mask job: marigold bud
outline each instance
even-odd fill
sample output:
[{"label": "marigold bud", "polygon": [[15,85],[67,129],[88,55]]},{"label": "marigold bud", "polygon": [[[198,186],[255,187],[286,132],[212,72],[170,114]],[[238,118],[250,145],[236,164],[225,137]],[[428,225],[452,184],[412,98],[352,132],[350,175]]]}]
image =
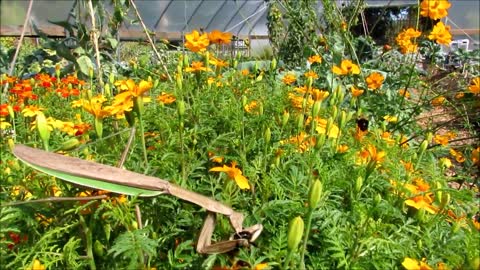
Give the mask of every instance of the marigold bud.
[{"label": "marigold bud", "polygon": [[80,143],[80,141],[76,138],[72,138],[66,141],[61,144],[60,149],[66,151],[76,148]]},{"label": "marigold bud", "polygon": [[298,246],[299,245],[303,235],[304,227],[304,223],[301,217],[299,216],[295,218],[290,222],[290,224],[287,239],[287,246],[289,250],[295,250]]},{"label": "marigold bud", "polygon": [[310,189],[309,196],[309,206],[312,210],[316,208],[322,196],[323,192],[323,186],[321,182],[317,179],[312,185]]},{"label": "marigold bud", "polygon": [[264,133],[265,143],[268,144],[270,142],[271,138],[271,131],[269,127],[267,127]]},{"label": "marigold bud", "polygon": [[50,136],[50,130],[49,130],[47,121],[45,115],[41,112],[39,112],[36,117],[36,126],[40,136],[46,148],[48,148],[48,143]]}]

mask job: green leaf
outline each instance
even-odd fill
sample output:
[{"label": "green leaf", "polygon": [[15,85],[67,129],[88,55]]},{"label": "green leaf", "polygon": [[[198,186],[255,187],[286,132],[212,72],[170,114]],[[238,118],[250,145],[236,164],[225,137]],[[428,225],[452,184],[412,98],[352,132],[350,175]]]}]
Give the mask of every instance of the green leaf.
[{"label": "green leaf", "polygon": [[76,61],[80,69],[80,70],[84,75],[89,76],[89,70],[92,69],[93,69],[93,64],[91,60],[88,56],[84,55],[80,57],[76,60]]},{"label": "green leaf", "polygon": [[116,193],[134,196],[147,197],[156,196],[162,194],[162,191],[155,190],[151,190],[139,188],[126,186],[98,180],[90,178],[78,176],[60,171],[55,170],[35,165],[22,160],[24,162],[31,167],[37,170],[47,174],[53,176],[75,184],[91,188],[108,191]]}]

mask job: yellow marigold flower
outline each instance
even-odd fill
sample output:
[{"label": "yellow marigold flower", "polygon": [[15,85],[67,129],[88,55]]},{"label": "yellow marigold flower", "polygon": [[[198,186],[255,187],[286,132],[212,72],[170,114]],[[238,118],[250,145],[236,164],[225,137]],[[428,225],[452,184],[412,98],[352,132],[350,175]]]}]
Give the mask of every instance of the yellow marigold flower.
[{"label": "yellow marigold flower", "polygon": [[36,117],[41,111],[45,110],[45,108],[37,106],[38,105],[27,105],[22,111],[23,116],[26,117]]},{"label": "yellow marigold flower", "polygon": [[266,270],[268,267],[268,263],[262,263],[255,265],[254,270]]},{"label": "yellow marigold flower", "polygon": [[17,185],[12,187],[12,190],[10,194],[12,197],[16,197],[20,195],[22,195],[24,199],[28,199],[32,197],[33,196],[32,193],[25,188]]},{"label": "yellow marigold flower", "polygon": [[339,68],[339,66],[334,66],[333,65],[332,72],[338,75],[345,75],[356,74],[360,74],[360,70],[359,66],[355,64],[350,60],[347,59],[342,61]]},{"label": "yellow marigold flower", "polygon": [[397,116],[393,116],[387,115],[383,117],[384,120],[390,123],[396,123],[398,120]]},{"label": "yellow marigold flower", "polygon": [[0,116],[0,130],[4,130],[12,126],[11,125],[9,122],[5,121],[5,118],[1,118]]},{"label": "yellow marigold flower", "polygon": [[404,96],[406,98],[410,98],[410,94],[408,90],[404,89],[401,89],[398,91],[399,95]]},{"label": "yellow marigold flower", "polygon": [[431,104],[434,106],[439,106],[443,104],[445,102],[446,98],[443,96],[439,96],[435,98],[431,101]]},{"label": "yellow marigold flower", "polygon": [[218,68],[228,67],[228,62],[212,56],[210,56],[209,63],[210,63],[217,67]]},{"label": "yellow marigold flower", "polygon": [[472,162],[478,166],[480,166],[480,147],[475,148],[477,149],[472,150],[471,156]]},{"label": "yellow marigold flower", "polygon": [[210,41],[207,34],[206,33],[202,34],[195,30],[193,30],[190,34],[186,34],[185,37],[186,42],[185,43],[185,47],[189,49],[190,51],[195,52],[202,52],[206,50],[210,43]]},{"label": "yellow marigold flower", "polygon": [[355,87],[353,85],[350,89],[353,97],[357,97],[363,94],[364,92],[364,90],[358,89]]},{"label": "yellow marigold flower", "polygon": [[282,79],[282,82],[287,85],[290,85],[294,83],[295,81],[296,83],[296,76],[294,74],[288,73],[287,74],[286,73]]},{"label": "yellow marigold flower", "polygon": [[46,269],[45,265],[44,265],[37,259],[35,259],[32,265],[31,270],[44,270]]},{"label": "yellow marigold flower", "polygon": [[244,76],[250,75],[248,74],[250,73],[248,69],[243,69],[242,71],[241,69],[241,74]]},{"label": "yellow marigold flower", "polygon": [[457,162],[461,163],[465,162],[465,158],[461,152],[454,150],[456,149],[451,148],[449,151],[450,154],[455,158]]},{"label": "yellow marigold flower", "polygon": [[477,95],[480,94],[480,77],[475,77],[471,82],[468,88],[470,92]]},{"label": "yellow marigold flower", "polygon": [[401,136],[400,134],[400,138],[399,143],[402,148],[407,148],[409,147],[408,138],[407,136],[406,138],[406,136],[402,134]]},{"label": "yellow marigold flower", "polygon": [[304,76],[307,78],[317,79],[319,78],[317,74],[318,73],[316,73],[312,70],[307,71],[309,72],[304,73]]},{"label": "yellow marigold flower", "polygon": [[406,257],[402,263],[402,266],[407,270],[433,270],[433,268],[428,265],[425,258],[422,259],[422,261],[418,261],[414,259],[410,258]]},{"label": "yellow marigold flower", "polygon": [[455,94],[455,99],[462,99],[464,97],[465,93],[463,92],[457,92],[459,93]]},{"label": "yellow marigold flower", "polygon": [[242,171],[236,167],[236,163],[234,160],[232,163],[231,161],[231,166],[224,165],[221,167],[214,167],[209,170],[211,172],[225,172],[228,176],[229,178],[234,180],[241,190],[242,189],[250,189],[250,186],[246,177],[242,175]]},{"label": "yellow marigold flower", "polygon": [[257,101],[251,101],[250,103],[245,105],[244,108],[245,111],[250,113],[254,111],[258,106],[258,105]]},{"label": "yellow marigold flower", "polygon": [[442,22],[438,22],[434,27],[428,37],[431,40],[435,40],[437,44],[442,44],[448,46],[449,46],[452,40],[452,36],[449,31],[450,31],[450,26],[445,26]]},{"label": "yellow marigold flower", "polygon": [[428,213],[433,214],[437,213],[438,209],[434,206],[432,205],[433,201],[432,194],[427,194],[429,195],[422,195],[413,197],[409,199],[405,200],[405,204],[418,210],[423,209],[427,211]]},{"label": "yellow marigold flower", "polygon": [[441,166],[445,168],[449,168],[453,166],[453,165],[450,159],[445,157],[441,157],[443,158],[440,158],[439,162]]},{"label": "yellow marigold flower", "polygon": [[322,60],[321,56],[317,55],[312,55],[314,56],[310,56],[308,59],[308,62],[311,64],[317,63],[321,63],[322,61]]},{"label": "yellow marigold flower", "polygon": [[191,67],[186,67],[185,70],[187,72],[196,72],[205,71],[209,71],[211,70],[206,67],[205,67],[203,62],[197,61],[193,61],[190,66]]},{"label": "yellow marigold flower", "polygon": [[420,10],[420,15],[424,17],[428,17],[434,20],[437,20],[446,17],[448,14],[447,10],[450,8],[451,4],[446,0],[423,0],[420,5],[421,11]]},{"label": "yellow marigold flower", "polygon": [[312,97],[315,101],[322,101],[326,99],[329,95],[329,92],[327,91],[325,91],[314,88],[311,93]]},{"label": "yellow marigold flower", "polygon": [[120,87],[118,88],[122,91],[126,91],[130,92],[131,95],[135,97],[142,96],[142,95],[153,87],[153,83],[150,81],[141,80],[139,84],[138,85],[131,79],[127,79],[129,80],[120,80],[116,82],[115,81],[115,86]]},{"label": "yellow marigold flower", "polygon": [[338,145],[337,148],[337,152],[339,153],[343,153],[347,152],[349,148],[348,145],[344,144],[340,145]]},{"label": "yellow marigold flower", "polygon": [[331,126],[327,134],[327,129],[326,131],[328,121],[325,119],[321,119],[323,118],[316,117],[315,120],[317,124],[316,128],[314,129],[320,134],[326,134],[327,137],[332,138],[338,138],[340,131],[337,125],[333,124]]},{"label": "yellow marigold flower", "polygon": [[176,101],[176,97],[174,95],[163,92],[157,97],[157,101],[166,105],[170,104]]},{"label": "yellow marigold flower", "polygon": [[218,44],[230,44],[231,42],[232,34],[228,32],[222,32],[218,30],[214,30],[208,34],[208,38],[211,43]]},{"label": "yellow marigold flower", "polygon": [[384,80],[384,78],[382,74],[377,72],[374,72],[371,74],[365,79],[368,87],[370,89],[375,90],[381,87],[382,84]]},{"label": "yellow marigold flower", "polygon": [[106,117],[111,115],[112,111],[113,108],[111,106],[107,106],[103,107],[103,103],[107,100],[106,99],[103,95],[98,95],[94,97],[89,101],[87,101],[83,102],[83,109],[94,116],[98,119],[102,119]]}]

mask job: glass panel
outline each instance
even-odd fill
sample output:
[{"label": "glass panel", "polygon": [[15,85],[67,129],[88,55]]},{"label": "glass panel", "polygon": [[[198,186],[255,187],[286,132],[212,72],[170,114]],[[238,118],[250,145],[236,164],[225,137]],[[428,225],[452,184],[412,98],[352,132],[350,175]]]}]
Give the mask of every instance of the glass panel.
[{"label": "glass panel", "polygon": [[[56,21],[67,20],[69,12],[73,5],[73,1],[55,0],[37,0],[33,2],[31,18],[36,25],[51,25],[47,20]],[[23,25],[28,7],[29,1],[3,0],[0,3],[1,7],[0,12],[0,25]]]},{"label": "glass panel", "polygon": [[241,6],[241,7],[231,21],[226,26],[226,31],[234,33],[234,34],[238,32],[243,25],[245,23],[250,24],[255,20],[252,18],[248,18],[258,11],[263,5],[264,1],[256,1],[250,0],[252,1],[247,1],[246,4]]},{"label": "glass panel", "polygon": [[199,6],[197,11],[193,15],[188,24],[186,31],[191,31],[189,30],[197,29],[197,30],[201,28],[205,29],[210,21],[214,19],[214,16],[224,16],[220,12],[216,13],[225,3],[225,1],[220,1],[202,1],[202,4]]},{"label": "glass panel", "polygon": [[238,1],[227,0],[227,2],[223,6],[217,13],[206,30],[209,31],[216,29],[221,30],[219,31],[224,31],[226,30],[226,26],[231,19],[235,16],[239,8],[244,4],[245,4],[245,0],[244,1],[236,0]]},{"label": "glass panel", "polygon": [[[158,26],[155,30],[165,32],[181,32],[185,26],[195,10],[201,1],[197,1],[189,0],[191,1],[177,0],[172,1],[167,10],[160,19]],[[149,3],[151,1],[145,1],[145,3]],[[158,13],[157,14],[158,19]]]}]

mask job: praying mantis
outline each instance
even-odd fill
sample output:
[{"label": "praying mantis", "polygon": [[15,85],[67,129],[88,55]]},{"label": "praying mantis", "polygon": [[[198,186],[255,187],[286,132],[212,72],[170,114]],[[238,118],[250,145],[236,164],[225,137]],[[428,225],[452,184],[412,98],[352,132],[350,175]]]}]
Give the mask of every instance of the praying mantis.
[{"label": "praying mantis", "polygon": [[[202,227],[196,248],[197,252],[207,254],[225,253],[240,247],[247,247],[257,239],[264,228],[260,223],[243,229],[244,215],[228,206],[211,198],[186,189],[162,179],[133,172],[115,167],[84,160],[79,158],[70,157],[33,148],[23,145],[16,145],[13,150],[14,155],[20,160],[37,170],[75,184],[91,188],[105,190],[116,193],[142,197],[149,197],[167,194],[195,204],[207,210],[207,216]],[[222,214],[228,217],[235,234],[228,240],[212,243],[212,236],[216,220],[216,214]]]}]

